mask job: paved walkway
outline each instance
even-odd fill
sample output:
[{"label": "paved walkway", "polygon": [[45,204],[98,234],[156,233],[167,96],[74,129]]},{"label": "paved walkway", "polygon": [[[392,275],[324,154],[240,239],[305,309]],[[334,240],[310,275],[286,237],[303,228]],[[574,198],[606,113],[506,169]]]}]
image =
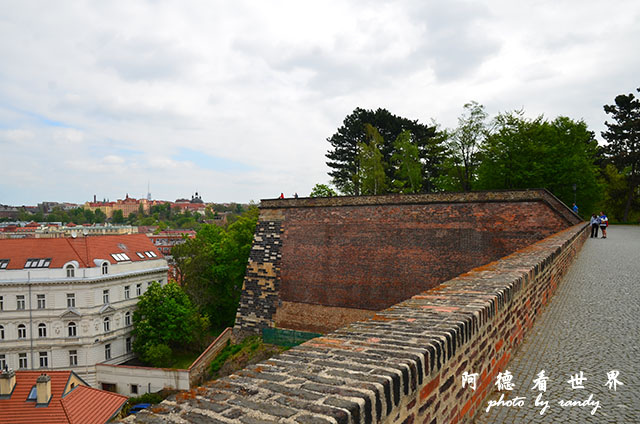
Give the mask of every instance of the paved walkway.
[{"label": "paved walkway", "polygon": [[[490,399],[497,401],[502,393],[506,393],[504,400],[526,396],[522,407],[495,406],[487,413],[488,400],[483,403],[483,409],[476,414],[475,424],[534,423],[640,423],[640,226],[611,226],[606,239],[588,239],[557,291],[526,337],[521,347],[506,368],[513,376],[514,391],[495,392]],[[535,406],[535,401],[540,391],[532,389],[533,381],[543,369],[547,378],[547,391],[541,397],[549,403],[549,408],[540,416],[541,406]],[[622,382],[615,392],[607,386],[607,372],[619,370],[618,381]],[[572,389],[569,378],[583,371],[583,389]],[[559,401],[575,401],[586,404],[583,406],[560,406]],[[599,406],[591,416],[597,401]]]}]

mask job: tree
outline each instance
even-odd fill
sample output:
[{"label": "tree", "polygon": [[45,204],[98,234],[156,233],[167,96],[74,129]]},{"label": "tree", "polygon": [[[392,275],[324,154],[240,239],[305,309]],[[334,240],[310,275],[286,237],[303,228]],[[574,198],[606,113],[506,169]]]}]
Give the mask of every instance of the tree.
[{"label": "tree", "polygon": [[404,193],[416,193],[420,192],[422,185],[422,168],[419,157],[418,146],[411,142],[411,134],[407,129],[399,134],[394,143],[394,148],[395,152],[392,156],[392,164],[396,169],[395,174],[397,178],[392,182],[393,186],[393,191]]},{"label": "tree", "polygon": [[524,118],[523,113],[519,111],[498,115],[494,120],[494,131],[488,136],[479,153],[482,159],[478,169],[477,188],[486,190],[501,189],[546,188],[568,205],[574,202],[573,183],[577,188],[577,202],[585,212],[593,209],[601,197],[601,187],[598,181],[598,172],[595,164],[597,147],[593,132],[589,131],[584,121],[574,121],[565,117],[559,117],[550,122],[540,116],[533,120]]},{"label": "tree", "polygon": [[124,223],[124,218],[123,211],[119,209],[115,210],[114,209],[112,216],[112,222],[115,224],[120,224]]},{"label": "tree", "polygon": [[[628,175],[625,205],[622,221],[627,222],[630,214],[632,205],[637,195],[637,189],[640,184],[640,100],[635,98],[634,93],[626,95],[618,95],[615,99],[615,105],[605,105],[604,109],[606,113],[611,115],[614,122],[610,123],[606,120],[607,131],[600,133],[608,142],[605,151],[607,158],[616,165],[619,171],[624,172]],[[636,90],[640,93],[640,87]]]},{"label": "tree", "polygon": [[100,209],[96,209],[94,213],[95,217],[95,222],[100,223],[104,223],[106,220],[106,214]]},{"label": "tree", "polygon": [[140,359],[157,367],[165,367],[170,365],[171,353],[176,350],[185,350],[185,346],[194,345],[198,351],[202,342],[202,338],[208,326],[208,320],[199,314],[187,295],[177,284],[171,282],[163,286],[156,282],[152,282],[147,290],[140,298],[133,316],[134,327],[133,331],[134,339],[133,348]]},{"label": "tree", "polygon": [[337,196],[337,194],[329,185],[323,184],[318,183],[313,187],[309,197],[332,197]]},{"label": "tree", "polygon": [[[421,163],[421,176],[423,188],[431,191],[433,182],[438,174],[438,167],[443,158],[444,149],[439,139],[435,137],[436,133],[434,126],[429,126],[404,118],[394,115],[385,109],[369,110],[357,108],[344,119],[342,126],[338,128],[337,132],[326,140],[332,145],[326,156],[329,160],[326,164],[332,169],[329,173],[333,183],[343,194],[361,195],[360,178],[353,178],[359,174],[359,163],[357,159],[360,152],[359,143],[368,143],[370,139],[367,132],[365,124],[369,124],[375,128],[382,138],[382,143],[378,147],[382,155],[382,162],[390,164],[395,150],[393,143],[403,130],[411,131],[411,142],[417,146]],[[386,167],[385,172],[387,181],[395,180],[395,167]]]},{"label": "tree", "polygon": [[354,186],[360,187],[360,194],[367,195],[371,195],[384,194],[387,189],[387,180],[385,172],[385,167],[379,147],[384,141],[377,129],[369,124],[365,124],[365,130],[369,140],[368,143],[362,142],[358,142],[358,153],[356,160],[358,163],[358,171],[353,177]]},{"label": "tree", "polygon": [[448,136],[447,145],[448,149],[447,162],[447,174],[453,180],[450,183],[457,190],[466,192],[471,190],[476,176],[476,171],[478,164],[478,151],[480,146],[483,142],[487,135],[487,129],[485,123],[488,115],[485,111],[483,106],[474,101],[464,105],[464,112],[458,119],[458,127],[452,131],[447,132]]},{"label": "tree", "polygon": [[203,224],[194,239],[185,239],[185,243],[173,247],[171,253],[177,281],[181,284],[201,313],[209,317],[212,328],[219,330],[233,325],[242,287],[246,267],[249,256],[258,215],[258,208],[252,207],[225,229],[215,225]]}]

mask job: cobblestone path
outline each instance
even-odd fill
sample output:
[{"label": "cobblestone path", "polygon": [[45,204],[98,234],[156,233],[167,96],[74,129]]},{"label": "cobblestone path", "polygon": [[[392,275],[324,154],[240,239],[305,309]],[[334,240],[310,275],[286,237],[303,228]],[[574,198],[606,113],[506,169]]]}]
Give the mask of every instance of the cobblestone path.
[{"label": "cobblestone path", "polygon": [[[533,423],[640,423],[640,226],[611,226],[606,239],[588,239],[554,295],[541,314],[506,368],[513,376],[514,390],[493,393],[490,399],[498,401],[501,394],[505,394],[504,400],[526,396],[522,407],[495,406],[487,413],[488,400],[476,414],[474,424]],[[550,403],[544,415],[539,415],[543,406],[535,406],[535,401],[540,391],[532,389],[537,376],[543,369],[547,378],[547,390],[541,397]],[[618,381],[622,382],[615,392],[607,386],[607,372],[619,370]],[[583,389],[572,389],[569,378],[583,371]],[[586,402],[592,394],[590,406],[562,406],[558,402],[564,400]],[[600,407],[591,415],[597,401]]]}]

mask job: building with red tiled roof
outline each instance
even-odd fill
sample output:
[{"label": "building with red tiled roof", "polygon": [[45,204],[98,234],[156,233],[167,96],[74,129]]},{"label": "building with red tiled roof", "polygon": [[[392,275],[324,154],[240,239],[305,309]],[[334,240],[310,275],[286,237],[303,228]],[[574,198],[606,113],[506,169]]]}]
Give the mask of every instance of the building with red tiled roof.
[{"label": "building with red tiled roof", "polygon": [[73,371],[47,371],[45,375],[42,371],[19,371],[8,370],[0,372],[0,423],[25,424],[104,424],[116,416],[127,401],[127,397],[122,395],[92,388]]},{"label": "building with red tiled roof", "polygon": [[167,260],[143,233],[129,235],[72,238],[30,239],[0,239],[0,368],[8,367],[21,370],[71,369],[93,386],[97,386],[95,364],[103,362],[119,364],[132,358],[132,318],[136,303],[151,282],[167,283]]}]

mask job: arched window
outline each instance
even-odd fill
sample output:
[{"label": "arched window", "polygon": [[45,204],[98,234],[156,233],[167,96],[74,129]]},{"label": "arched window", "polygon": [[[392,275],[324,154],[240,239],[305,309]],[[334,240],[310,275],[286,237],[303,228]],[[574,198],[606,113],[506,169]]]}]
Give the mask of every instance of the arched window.
[{"label": "arched window", "polygon": [[103,320],[103,324],[104,332],[109,332],[110,330],[110,317],[105,317]]},{"label": "arched window", "polygon": [[108,264],[107,262],[103,262],[102,267],[102,274],[104,275],[108,274]]},{"label": "arched window", "polygon": [[76,337],[77,335],[77,327],[75,322],[69,322],[67,327],[68,329],[68,336],[71,337]]},{"label": "arched window", "polygon": [[0,340],[3,340],[5,337],[4,327],[1,324],[0,326]]},{"label": "arched window", "polygon": [[23,339],[26,338],[26,326],[23,324],[19,324],[17,328],[18,330],[18,337],[19,339]]},{"label": "arched window", "polygon": [[47,337],[47,331],[46,324],[42,323],[41,322],[38,326],[38,337],[42,338]]},{"label": "arched window", "polygon": [[130,326],[131,324],[131,311],[130,313],[129,311],[125,313],[125,326]]},{"label": "arched window", "polygon": [[65,267],[66,271],[66,275],[68,278],[73,277],[75,277],[75,267],[72,265],[70,264]]}]

